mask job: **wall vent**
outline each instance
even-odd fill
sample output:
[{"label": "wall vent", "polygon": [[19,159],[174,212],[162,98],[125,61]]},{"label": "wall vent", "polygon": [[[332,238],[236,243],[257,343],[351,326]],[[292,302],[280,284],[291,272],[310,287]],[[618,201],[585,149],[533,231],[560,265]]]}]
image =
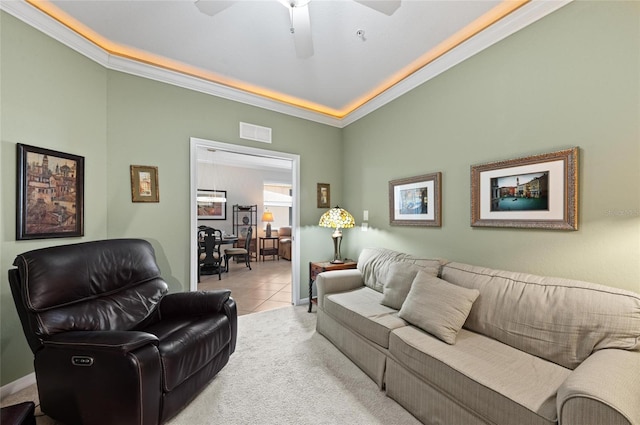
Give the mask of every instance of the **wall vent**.
[{"label": "wall vent", "polygon": [[247,123],[243,122],[240,122],[240,138],[250,140],[266,143],[272,143],[272,129],[268,127],[265,127]]}]

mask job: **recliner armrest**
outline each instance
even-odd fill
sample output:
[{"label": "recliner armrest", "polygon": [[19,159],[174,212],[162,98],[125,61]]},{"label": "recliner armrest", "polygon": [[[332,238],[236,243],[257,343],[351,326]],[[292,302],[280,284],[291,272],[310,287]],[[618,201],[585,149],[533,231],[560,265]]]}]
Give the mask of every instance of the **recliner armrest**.
[{"label": "recliner armrest", "polygon": [[158,338],[150,333],[138,331],[73,331],[56,334],[43,341],[43,346],[48,347],[71,348],[77,347],[88,350],[109,351],[114,351],[124,353],[130,352],[146,345],[158,345]]},{"label": "recliner armrest", "polygon": [[640,352],[617,349],[604,349],[595,352],[590,356],[572,372],[558,390],[557,401],[559,423],[564,425],[594,423],[594,418],[598,418],[597,423],[616,424],[640,424],[640,373]]},{"label": "recliner armrest", "polygon": [[159,310],[161,317],[198,316],[219,313],[225,313],[224,306],[225,302],[230,298],[231,291],[227,290],[214,290],[210,291],[201,291],[174,293],[164,296],[161,301],[159,306]]}]

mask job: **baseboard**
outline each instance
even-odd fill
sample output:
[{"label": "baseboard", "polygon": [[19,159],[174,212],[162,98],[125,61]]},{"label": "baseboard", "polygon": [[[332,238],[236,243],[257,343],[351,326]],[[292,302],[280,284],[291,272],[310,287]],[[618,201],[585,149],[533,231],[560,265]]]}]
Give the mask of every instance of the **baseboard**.
[{"label": "baseboard", "polygon": [[36,378],[34,372],[29,374],[12,382],[5,385],[0,388],[0,400],[6,397],[16,393],[36,383]]}]

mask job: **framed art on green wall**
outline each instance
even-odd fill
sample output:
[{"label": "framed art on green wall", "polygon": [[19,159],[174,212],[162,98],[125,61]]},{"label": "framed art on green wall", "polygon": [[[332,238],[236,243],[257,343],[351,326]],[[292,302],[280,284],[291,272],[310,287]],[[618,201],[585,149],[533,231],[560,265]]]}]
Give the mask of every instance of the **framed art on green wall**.
[{"label": "framed art on green wall", "polygon": [[130,165],[131,181],[131,186],[132,202],[159,202],[158,169],[156,166],[152,166]]},{"label": "framed art on green wall", "polygon": [[471,166],[471,225],[481,227],[503,227],[577,230],[578,226],[577,216],[578,212],[578,146],[565,150],[526,157]]},{"label": "framed art on green wall", "polygon": [[441,172],[393,180],[389,182],[389,212],[391,225],[416,226],[441,227]]},{"label": "framed art on green wall", "polygon": [[84,235],[84,157],[17,143],[17,181],[16,240],[43,239],[48,238],[79,237]]},{"label": "framed art on green wall", "polygon": [[330,208],[330,184],[326,183],[317,183],[317,208]]}]

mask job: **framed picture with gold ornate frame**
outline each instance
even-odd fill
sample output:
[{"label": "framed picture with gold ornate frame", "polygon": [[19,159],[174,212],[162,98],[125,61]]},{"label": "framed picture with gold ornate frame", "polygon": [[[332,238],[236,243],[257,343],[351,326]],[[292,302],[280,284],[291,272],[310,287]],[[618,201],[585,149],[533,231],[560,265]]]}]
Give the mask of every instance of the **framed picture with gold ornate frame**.
[{"label": "framed picture with gold ornate frame", "polygon": [[471,166],[471,227],[503,227],[578,230],[578,146],[560,151]]},{"label": "framed picture with gold ornate frame", "polygon": [[159,202],[158,169],[158,167],[154,166],[130,165],[131,181],[131,188],[132,202]]}]

